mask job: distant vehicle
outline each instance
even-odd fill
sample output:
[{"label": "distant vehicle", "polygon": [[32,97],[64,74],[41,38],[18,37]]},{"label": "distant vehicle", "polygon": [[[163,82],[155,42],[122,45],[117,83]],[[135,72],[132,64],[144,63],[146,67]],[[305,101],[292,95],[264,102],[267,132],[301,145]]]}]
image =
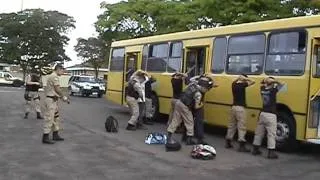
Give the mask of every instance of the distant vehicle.
[{"label": "distant vehicle", "polygon": [[85,96],[87,97],[91,95],[94,95],[100,98],[102,97],[105,92],[105,85],[101,83],[93,76],[89,76],[85,75],[86,76],[80,75],[75,75],[77,76],[73,76],[69,79],[68,88],[69,94],[72,96],[76,94],[80,95],[81,96]]},{"label": "distant vehicle", "polygon": [[7,85],[15,87],[20,87],[24,85],[24,83],[23,79],[16,77],[15,77],[11,74],[8,72],[0,71],[0,85]]}]

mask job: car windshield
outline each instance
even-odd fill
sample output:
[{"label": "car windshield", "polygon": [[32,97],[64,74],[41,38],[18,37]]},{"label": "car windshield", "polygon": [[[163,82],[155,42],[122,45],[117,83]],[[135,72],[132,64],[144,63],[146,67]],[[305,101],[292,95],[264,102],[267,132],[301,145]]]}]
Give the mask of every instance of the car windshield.
[{"label": "car windshield", "polygon": [[96,82],[95,78],[91,77],[80,77],[79,80],[81,82],[94,82],[92,83]]}]

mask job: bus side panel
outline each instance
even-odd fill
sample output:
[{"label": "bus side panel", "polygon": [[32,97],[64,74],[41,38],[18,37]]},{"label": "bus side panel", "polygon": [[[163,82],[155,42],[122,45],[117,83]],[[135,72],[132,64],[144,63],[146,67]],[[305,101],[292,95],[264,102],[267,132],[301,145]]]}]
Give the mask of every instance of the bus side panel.
[{"label": "bus side panel", "polygon": [[[305,135],[306,131],[305,126],[306,128],[306,116],[300,115],[294,115],[294,117],[296,121],[296,139],[299,140],[305,140]],[[318,134],[317,133],[316,129],[314,132],[314,135]]]},{"label": "bus side panel", "polygon": [[155,89],[154,89],[159,99],[159,112],[165,114],[169,114],[169,113],[171,106],[172,91],[171,80],[171,76],[167,74],[161,73],[157,73],[147,72],[150,74],[155,78],[157,82],[156,85]]},{"label": "bus side panel", "polygon": [[123,80],[123,72],[109,72],[108,75],[108,80],[107,95],[107,99],[113,102],[118,104],[122,104]]}]

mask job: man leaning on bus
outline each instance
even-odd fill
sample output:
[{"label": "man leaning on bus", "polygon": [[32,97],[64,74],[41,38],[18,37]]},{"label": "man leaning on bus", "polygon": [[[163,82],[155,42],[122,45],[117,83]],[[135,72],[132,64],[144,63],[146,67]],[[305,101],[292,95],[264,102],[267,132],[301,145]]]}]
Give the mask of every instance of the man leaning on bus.
[{"label": "man leaning on bus", "polygon": [[246,138],[245,140],[246,130],[246,113],[245,109],[246,105],[246,88],[256,83],[253,80],[249,79],[247,75],[243,74],[238,77],[232,84],[233,101],[233,105],[231,109],[231,115],[227,133],[226,138],[226,142],[225,147],[228,148],[232,148],[233,146],[231,142],[237,130],[238,130],[238,137],[239,147],[238,151],[241,152],[250,152],[250,150],[246,148],[245,143],[246,145]]},{"label": "man leaning on bus", "polygon": [[277,123],[276,108],[277,102],[276,98],[277,92],[282,88],[283,84],[279,82],[272,77],[269,77],[264,79],[261,83],[261,94],[263,103],[263,107],[261,112],[259,118],[258,124],[256,128],[255,133],[253,145],[253,149],[252,154],[255,155],[259,155],[262,153],[259,149],[260,145],[261,147],[262,140],[265,134],[265,130],[267,130],[267,138],[268,156],[266,156],[270,159],[277,159],[278,155],[275,153],[276,143],[275,136],[276,138]]}]

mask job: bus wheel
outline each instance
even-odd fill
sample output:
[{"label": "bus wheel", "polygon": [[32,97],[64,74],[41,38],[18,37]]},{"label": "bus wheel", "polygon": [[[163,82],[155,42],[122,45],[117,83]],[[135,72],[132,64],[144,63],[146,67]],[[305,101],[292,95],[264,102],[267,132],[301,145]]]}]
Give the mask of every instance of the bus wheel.
[{"label": "bus wheel", "polygon": [[293,151],[296,147],[297,144],[296,139],[295,132],[296,132],[294,123],[294,119],[288,113],[282,112],[280,111],[277,115],[277,122],[276,141],[276,149],[280,151],[283,151],[288,152]]},{"label": "bus wheel", "polygon": [[152,113],[152,119],[155,121],[157,121],[159,117],[159,102],[158,97],[154,94],[151,95],[152,103],[152,109],[151,107]]}]

